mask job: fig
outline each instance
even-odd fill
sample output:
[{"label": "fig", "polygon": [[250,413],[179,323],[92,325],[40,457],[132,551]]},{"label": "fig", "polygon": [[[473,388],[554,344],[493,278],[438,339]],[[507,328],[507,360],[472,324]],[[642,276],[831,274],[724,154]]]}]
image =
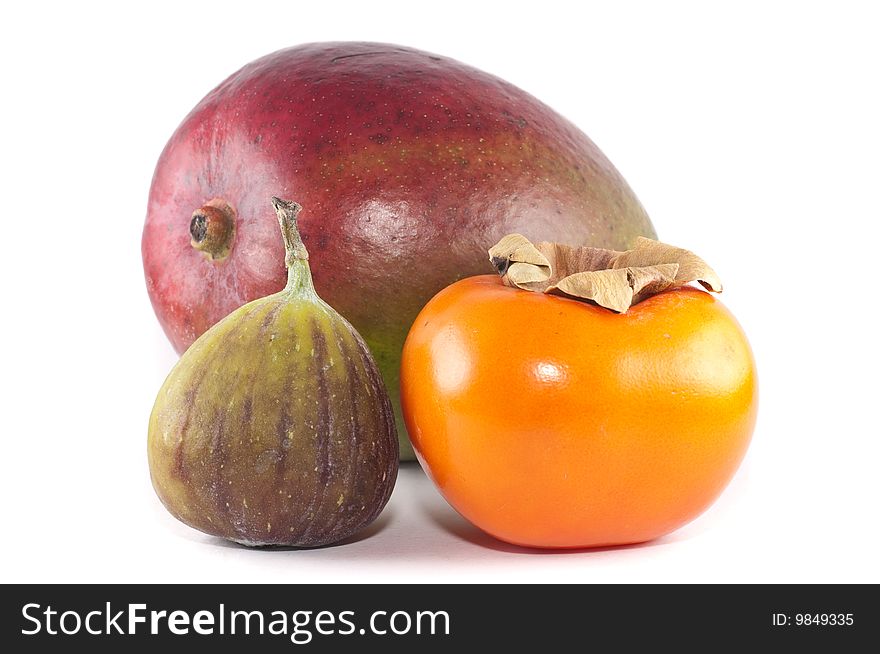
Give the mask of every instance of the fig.
[{"label": "fig", "polygon": [[[333,42],[305,44],[275,52],[244,66],[202,99],[172,135],[156,165],[143,233],[142,254],[147,287],[158,319],[175,348],[181,353],[206,329],[247,301],[278,291],[285,284],[277,263],[280,247],[265,197],[295,193],[304,208],[300,222],[303,239],[315,258],[314,278],[317,291],[356,327],[371,348],[397,411],[400,358],[404,339],[418,312],[441,289],[463,277],[491,272],[484,249],[508,233],[520,233],[529,238],[626,250],[641,236],[655,237],[654,229],[636,196],[610,161],[580,129],[533,96],[505,81],[450,58],[410,48],[380,43]],[[403,458],[413,457],[402,420],[397,421]]]},{"label": "fig", "polygon": [[152,483],[160,499],[173,516],[195,529],[243,544],[313,547],[340,542],[363,529],[377,517],[389,498],[397,477],[399,450],[391,403],[375,363],[363,339],[349,323],[317,295],[313,285],[307,251],[297,230],[298,203],[272,198],[283,236],[288,279],[284,290],[242,306],[199,337],[175,365],[158,394],[149,422],[148,455]]}]

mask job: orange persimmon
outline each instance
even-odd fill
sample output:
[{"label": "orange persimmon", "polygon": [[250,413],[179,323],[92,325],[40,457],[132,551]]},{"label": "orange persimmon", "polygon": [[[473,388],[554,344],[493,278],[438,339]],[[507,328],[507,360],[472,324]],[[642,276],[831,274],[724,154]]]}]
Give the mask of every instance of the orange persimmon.
[{"label": "orange persimmon", "polygon": [[404,345],[401,372],[401,397],[407,427],[420,462],[449,503],[475,525],[503,541],[533,547],[574,548],[634,543],[661,537],[692,520],[713,502],[732,478],[746,451],[756,419],[757,386],[754,362],[747,338],[731,313],[709,293],[690,287],[678,287],[653,295],[621,314],[578,300],[506,287],[499,277],[487,275],[464,279],[439,292],[420,312]]}]

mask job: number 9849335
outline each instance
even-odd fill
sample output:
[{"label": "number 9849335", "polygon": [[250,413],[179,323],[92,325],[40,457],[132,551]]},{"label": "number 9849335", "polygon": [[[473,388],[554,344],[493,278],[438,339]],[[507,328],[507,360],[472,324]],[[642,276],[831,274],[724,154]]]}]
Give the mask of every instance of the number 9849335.
[{"label": "number 9849335", "polygon": [[800,614],[794,615],[794,624],[797,626],[851,626],[854,621],[853,613],[808,613]]}]

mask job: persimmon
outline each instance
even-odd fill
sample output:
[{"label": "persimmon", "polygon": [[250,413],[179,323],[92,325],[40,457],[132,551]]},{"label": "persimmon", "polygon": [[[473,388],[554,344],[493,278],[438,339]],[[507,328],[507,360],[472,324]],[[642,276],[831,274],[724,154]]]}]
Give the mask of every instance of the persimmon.
[{"label": "persimmon", "polygon": [[442,290],[421,311],[410,331],[403,350],[401,378],[403,412],[419,461],[449,503],[469,521],[498,539],[519,545],[549,548],[576,548],[644,542],[664,535],[692,520],[712,504],[732,478],[746,452],[756,420],[757,386],[754,360],[743,330],[722,303],[703,289],[677,285],[640,301],[622,314],[578,299],[523,290],[505,285],[500,277],[486,275],[463,279]]}]

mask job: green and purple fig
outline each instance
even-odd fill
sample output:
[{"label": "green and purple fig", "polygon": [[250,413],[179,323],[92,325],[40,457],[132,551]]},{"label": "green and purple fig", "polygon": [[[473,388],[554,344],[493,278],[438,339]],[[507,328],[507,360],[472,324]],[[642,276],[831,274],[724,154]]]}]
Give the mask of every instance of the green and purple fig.
[{"label": "green and purple fig", "polygon": [[397,476],[399,449],[391,403],[375,363],[362,338],[348,322],[315,294],[307,254],[296,226],[299,204],[272,198],[286,248],[287,285],[281,292],[250,302],[227,316],[195,341],[172,370],[159,393],[149,422],[148,453],[152,482],[161,501],[176,518],[200,531],[247,545],[323,546],[341,541],[364,529],[379,515],[390,496]]}]

